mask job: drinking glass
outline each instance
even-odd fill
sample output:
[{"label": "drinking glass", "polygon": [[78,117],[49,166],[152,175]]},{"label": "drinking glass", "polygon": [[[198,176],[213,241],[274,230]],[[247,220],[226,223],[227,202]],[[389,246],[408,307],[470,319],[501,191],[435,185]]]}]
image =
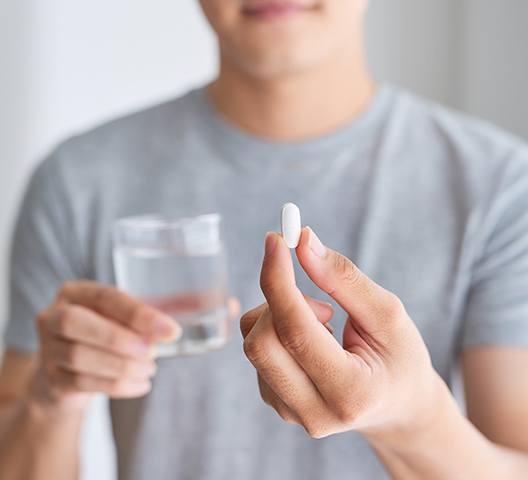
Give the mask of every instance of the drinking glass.
[{"label": "drinking glass", "polygon": [[159,215],[142,216],[119,219],[115,224],[113,257],[117,286],[130,295],[171,315],[183,329],[182,337],[175,341],[156,345],[156,356],[168,356],[184,354],[197,354],[220,348],[226,344],[230,335],[230,326],[227,304],[227,261],[221,234],[221,216],[216,213],[194,217],[175,219]]}]

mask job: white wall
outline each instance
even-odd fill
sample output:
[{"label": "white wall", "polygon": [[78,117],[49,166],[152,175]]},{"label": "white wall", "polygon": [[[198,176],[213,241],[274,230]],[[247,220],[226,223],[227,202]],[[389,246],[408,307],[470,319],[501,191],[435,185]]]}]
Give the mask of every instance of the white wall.
[{"label": "white wall", "polygon": [[460,72],[462,83],[459,98],[461,108],[480,116],[490,119],[504,127],[528,139],[528,2],[524,0],[465,0],[465,28],[462,45],[464,52]]},{"label": "white wall", "polygon": [[370,0],[370,8],[367,18],[366,40],[370,59],[370,65],[377,78],[387,79],[442,102],[452,105],[456,103],[457,90],[458,38],[458,12],[460,8],[461,0]]},{"label": "white wall", "polygon": [[[198,11],[197,0],[126,0],[79,2],[63,0],[0,0],[0,272],[6,272],[7,233],[10,229],[16,205],[29,168],[63,137],[120,113],[178,93],[212,75],[216,67],[214,40]],[[524,52],[528,41],[528,3],[524,0],[372,0],[368,18],[367,41],[372,67],[378,78],[390,80],[438,100],[484,116],[528,138],[528,103],[525,90],[528,82],[528,55]],[[112,454],[108,431],[101,433],[105,410],[99,405],[92,413],[96,418],[89,422],[85,438],[89,462],[84,462],[85,478],[103,480],[112,478]],[[0,275],[0,313],[5,305],[5,275]]]},{"label": "white wall", "polygon": [[[0,272],[5,272],[6,232],[11,226],[16,204],[30,167],[66,136],[121,113],[179,93],[194,84],[210,77],[216,69],[215,43],[212,35],[205,23],[194,0],[159,0],[147,3],[140,0],[73,2],[65,0],[41,1],[19,0],[0,0],[0,206]],[[0,276],[0,309],[5,303],[5,275]]]},{"label": "white wall", "polygon": [[[20,0],[0,0],[0,331],[4,322],[8,236],[22,190],[31,166],[64,137],[108,118],[164,98],[173,96],[213,75],[216,68],[215,42],[193,0],[158,0],[151,2],[128,0],[73,2],[65,0],[40,1]],[[114,478],[113,448],[111,443],[104,398],[99,398],[90,413],[83,437],[84,448],[83,477],[87,479],[108,480]]]},{"label": "white wall", "polygon": [[523,0],[404,0],[371,0],[367,31],[367,45],[370,55],[372,68],[379,78],[391,80],[429,97],[489,120],[523,137],[528,139],[528,55],[526,51],[528,44],[528,2]]}]

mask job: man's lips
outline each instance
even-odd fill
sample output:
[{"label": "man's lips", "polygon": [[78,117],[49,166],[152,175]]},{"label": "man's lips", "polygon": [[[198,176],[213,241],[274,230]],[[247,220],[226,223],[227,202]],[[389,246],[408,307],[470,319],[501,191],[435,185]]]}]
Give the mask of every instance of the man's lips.
[{"label": "man's lips", "polygon": [[287,17],[298,13],[312,9],[312,7],[298,3],[290,2],[268,1],[270,2],[261,2],[257,4],[245,6],[243,9],[243,14],[256,19],[271,20]]}]

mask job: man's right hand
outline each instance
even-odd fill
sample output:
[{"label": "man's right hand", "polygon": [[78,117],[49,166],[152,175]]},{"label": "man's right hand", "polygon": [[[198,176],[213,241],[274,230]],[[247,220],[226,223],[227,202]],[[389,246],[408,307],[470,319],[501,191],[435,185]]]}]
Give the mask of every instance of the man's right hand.
[{"label": "man's right hand", "polygon": [[154,308],[134,299],[113,287],[86,281],[66,283],[61,289],[52,305],[39,314],[36,320],[40,339],[40,349],[38,367],[29,389],[30,400],[44,407],[79,410],[84,411],[94,393],[104,393],[113,398],[125,398],[142,396],[150,390],[152,377],[156,369],[153,357],[154,342],[172,340],[181,335],[181,329],[171,317]]}]

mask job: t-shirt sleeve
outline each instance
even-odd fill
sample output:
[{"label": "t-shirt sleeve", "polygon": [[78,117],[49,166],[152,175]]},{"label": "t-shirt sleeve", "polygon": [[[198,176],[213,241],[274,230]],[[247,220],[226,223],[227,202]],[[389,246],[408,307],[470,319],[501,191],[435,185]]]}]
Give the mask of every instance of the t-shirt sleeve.
[{"label": "t-shirt sleeve", "polygon": [[38,339],[34,319],[40,311],[52,302],[60,285],[64,282],[82,276],[77,251],[76,233],[70,209],[71,204],[62,181],[58,150],[36,168],[28,184],[17,219],[12,239],[9,264],[9,284],[7,323],[4,338],[5,348],[34,352],[38,346]]},{"label": "t-shirt sleeve", "polygon": [[498,190],[483,217],[483,242],[473,267],[471,283],[467,300],[461,342],[462,348],[480,345],[496,345],[520,347],[528,347],[528,153],[524,152],[511,162],[505,162],[502,178],[497,178]]}]

